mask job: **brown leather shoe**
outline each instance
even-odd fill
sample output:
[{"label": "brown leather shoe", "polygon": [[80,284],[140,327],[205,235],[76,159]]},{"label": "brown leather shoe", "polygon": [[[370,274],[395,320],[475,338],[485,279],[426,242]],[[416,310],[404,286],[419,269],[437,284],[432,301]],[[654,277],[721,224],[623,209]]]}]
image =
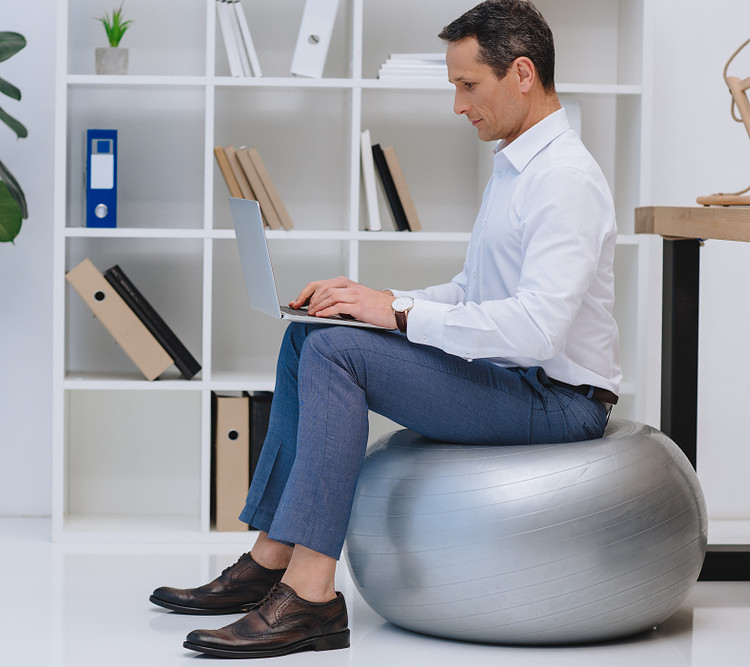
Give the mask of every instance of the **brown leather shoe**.
[{"label": "brown leather shoe", "polygon": [[262,567],[253,560],[249,552],[241,556],[235,564],[225,569],[220,576],[209,583],[197,588],[181,589],[166,587],[157,588],[149,598],[152,603],[183,614],[205,615],[243,613],[248,611],[266,596],[271,589],[283,576],[285,569],[272,570]]},{"label": "brown leather shoe", "polygon": [[278,583],[263,601],[241,619],[223,628],[216,630],[196,630],[188,634],[183,647],[217,657],[254,658],[278,656],[304,650],[319,651],[346,648],[351,644],[346,606],[342,593],[337,592],[334,600],[323,603],[314,603],[299,598],[291,588],[283,583]]}]

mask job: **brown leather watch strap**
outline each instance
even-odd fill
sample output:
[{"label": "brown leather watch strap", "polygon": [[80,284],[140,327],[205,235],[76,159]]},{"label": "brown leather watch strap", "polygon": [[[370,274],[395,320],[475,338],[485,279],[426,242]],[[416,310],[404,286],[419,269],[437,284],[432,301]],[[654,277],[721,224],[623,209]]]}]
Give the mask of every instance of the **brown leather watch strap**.
[{"label": "brown leather watch strap", "polygon": [[397,327],[402,333],[406,333],[407,327],[407,322],[408,310],[403,312],[395,311],[394,312]]}]

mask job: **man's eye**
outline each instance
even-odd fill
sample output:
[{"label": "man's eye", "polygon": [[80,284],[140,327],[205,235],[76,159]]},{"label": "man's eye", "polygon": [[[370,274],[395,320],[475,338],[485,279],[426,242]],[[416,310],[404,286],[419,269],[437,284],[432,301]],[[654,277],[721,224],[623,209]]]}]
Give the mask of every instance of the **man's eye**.
[{"label": "man's eye", "polygon": [[464,85],[465,88],[470,90],[471,89],[473,88],[474,84],[470,82],[465,82]]}]

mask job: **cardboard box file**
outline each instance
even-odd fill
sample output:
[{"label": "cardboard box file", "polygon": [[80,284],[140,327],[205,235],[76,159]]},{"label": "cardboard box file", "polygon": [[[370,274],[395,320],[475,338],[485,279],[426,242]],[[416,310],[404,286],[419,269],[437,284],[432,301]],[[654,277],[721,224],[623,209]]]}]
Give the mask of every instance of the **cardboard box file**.
[{"label": "cardboard box file", "polygon": [[213,467],[212,510],[216,531],[247,531],[249,526],[239,520],[238,516],[244,505],[250,481],[250,436],[249,432],[250,400],[248,396],[235,397],[212,394],[213,430]]},{"label": "cardboard box file", "polygon": [[66,274],[66,278],[89,307],[95,316],[105,327],[120,346],[128,355],[148,380],[154,380],[173,364],[173,360],[146,327],[89,259],[86,259]]}]

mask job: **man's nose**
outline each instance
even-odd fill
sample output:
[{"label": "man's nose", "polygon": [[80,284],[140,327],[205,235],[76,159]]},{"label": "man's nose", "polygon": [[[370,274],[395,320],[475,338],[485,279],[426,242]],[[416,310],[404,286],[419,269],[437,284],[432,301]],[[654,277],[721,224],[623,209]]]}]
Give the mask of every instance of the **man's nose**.
[{"label": "man's nose", "polygon": [[454,113],[458,115],[465,114],[469,107],[462,95],[457,91],[456,92],[454,98]]}]

